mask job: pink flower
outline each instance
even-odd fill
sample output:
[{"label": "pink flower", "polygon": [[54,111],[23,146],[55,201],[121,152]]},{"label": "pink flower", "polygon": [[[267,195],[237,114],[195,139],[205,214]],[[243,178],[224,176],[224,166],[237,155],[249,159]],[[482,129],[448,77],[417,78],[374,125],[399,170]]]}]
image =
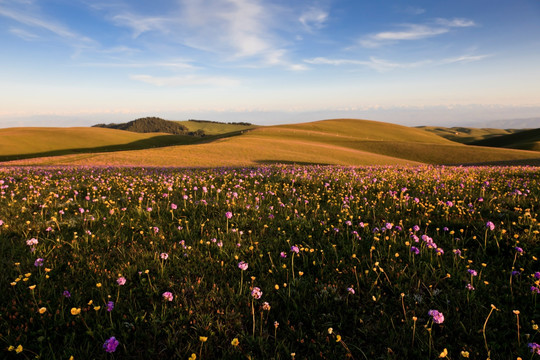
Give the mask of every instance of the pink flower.
[{"label": "pink flower", "polygon": [[177,208],[177,205],[173,203],[171,205],[171,209],[174,210],[178,209]]},{"label": "pink flower", "polygon": [[233,215],[232,212],[226,212],[226,213],[225,215],[227,219],[231,219]]},{"label": "pink flower", "polygon": [[241,261],[238,263],[238,267],[243,271],[247,270],[248,268],[248,263],[244,262],[245,261]]},{"label": "pink flower", "polygon": [[428,311],[428,316],[429,314],[432,318],[434,323],[438,324],[442,324],[444,321],[444,315],[440,312],[437,310],[432,310]]},{"label": "pink flower", "polygon": [[173,294],[171,292],[167,291],[168,292],[164,292],[162,295],[164,299],[170,302],[171,300],[172,302],[174,297]]},{"label": "pink flower", "polygon": [[122,276],[117,279],[117,283],[122,286],[125,285],[126,281],[125,277]]},{"label": "pink flower", "polygon": [[168,259],[169,256],[168,253],[161,253],[160,256],[161,259],[164,260]]},{"label": "pink flower", "polygon": [[259,287],[254,287],[251,292],[251,296],[256,299],[260,299],[261,298],[263,293]]}]

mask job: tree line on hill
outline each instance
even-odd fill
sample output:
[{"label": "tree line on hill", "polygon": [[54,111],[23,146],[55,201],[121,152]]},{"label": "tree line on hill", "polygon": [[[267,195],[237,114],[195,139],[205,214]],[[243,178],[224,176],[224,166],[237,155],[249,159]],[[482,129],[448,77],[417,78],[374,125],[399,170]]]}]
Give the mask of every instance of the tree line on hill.
[{"label": "tree line on hill", "polygon": [[204,131],[200,129],[193,132],[190,132],[187,127],[176,122],[166,120],[156,117],[144,117],[146,118],[141,118],[125,123],[118,124],[114,123],[106,124],[97,124],[92,127],[97,127],[114,129],[123,130],[141,133],[151,133],[158,132],[179,135],[187,135],[200,137],[205,136]]},{"label": "tree line on hill", "polygon": [[251,126],[254,124],[247,122],[226,122],[228,123],[215,121],[207,120],[189,119],[187,120],[189,121],[203,123],[212,123],[221,124],[238,125],[247,126]]}]

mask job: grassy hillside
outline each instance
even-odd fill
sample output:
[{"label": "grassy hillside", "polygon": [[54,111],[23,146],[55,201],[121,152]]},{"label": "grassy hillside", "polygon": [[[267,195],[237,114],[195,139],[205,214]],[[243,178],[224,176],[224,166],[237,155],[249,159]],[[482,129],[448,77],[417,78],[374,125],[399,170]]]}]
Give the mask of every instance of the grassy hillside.
[{"label": "grassy hillside", "polygon": [[272,163],[323,164],[354,165],[432,164],[473,164],[540,163],[540,156],[535,152],[510,149],[469,146],[456,143],[424,130],[385,123],[361,120],[341,119],[299,124],[261,127],[248,131],[235,133],[237,136],[224,135],[203,138],[195,142],[184,141],[181,145],[137,150],[68,155],[59,157],[35,159],[17,162],[12,164],[48,164],[107,165],[166,166],[206,167],[219,166],[242,166]]},{"label": "grassy hillside", "polygon": [[245,125],[231,124],[215,122],[204,122],[198,121],[189,120],[185,121],[175,121],[179,124],[186,127],[189,132],[194,132],[198,130],[202,130],[207,135],[220,135],[224,134],[237,132],[255,128],[258,126],[254,125]]},{"label": "grassy hillside", "polygon": [[154,117],[145,117],[124,123],[116,124],[117,123],[107,124],[98,124],[93,127],[99,127],[113,129],[123,130],[140,133],[165,133],[177,135],[193,135],[188,133],[188,129],[184,126],[176,122]]},{"label": "grassy hillside", "polygon": [[483,140],[477,141],[472,143],[472,145],[510,148],[527,150],[540,151],[540,128],[523,131],[518,133],[501,136]]},{"label": "grassy hillside", "polygon": [[196,142],[197,138],[182,135],[158,134],[145,134],[126,131],[94,127],[90,128],[83,127],[71,128],[32,128],[14,128],[0,129],[0,161],[45,156],[54,156],[75,153],[102,152],[139,149],[185,144]]},{"label": "grassy hillside", "polygon": [[524,131],[523,129],[506,129],[484,128],[450,127],[452,128],[429,126],[420,126],[418,128],[440,136],[453,141],[465,144],[470,144],[474,142],[486,139],[517,133]]}]

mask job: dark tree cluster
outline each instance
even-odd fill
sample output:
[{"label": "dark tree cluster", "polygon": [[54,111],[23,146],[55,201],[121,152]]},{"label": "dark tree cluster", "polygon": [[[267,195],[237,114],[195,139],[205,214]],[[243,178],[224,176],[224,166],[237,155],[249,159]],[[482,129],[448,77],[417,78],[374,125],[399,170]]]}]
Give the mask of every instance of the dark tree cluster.
[{"label": "dark tree cluster", "polygon": [[198,130],[194,132],[189,132],[188,128],[176,122],[166,120],[156,117],[144,117],[146,118],[141,118],[125,123],[117,124],[113,123],[109,124],[98,124],[93,127],[98,127],[116,129],[142,133],[149,133],[158,132],[179,135],[203,136],[205,135],[203,130]]}]

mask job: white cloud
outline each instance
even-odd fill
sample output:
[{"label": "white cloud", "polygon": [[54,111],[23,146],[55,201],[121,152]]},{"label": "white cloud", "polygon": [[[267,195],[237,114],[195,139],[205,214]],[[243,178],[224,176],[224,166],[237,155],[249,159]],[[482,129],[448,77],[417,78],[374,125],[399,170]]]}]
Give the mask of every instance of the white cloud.
[{"label": "white cloud", "polygon": [[10,33],[19,37],[24,40],[31,41],[39,39],[39,36],[35,34],[25,30],[18,28],[11,27],[9,30]]},{"label": "white cloud", "polygon": [[417,62],[409,63],[401,63],[393,62],[373,57],[370,57],[369,60],[338,59],[332,59],[321,57],[305,60],[306,63],[317,65],[326,65],[341,66],[345,65],[362,66],[368,67],[380,72],[386,72],[395,69],[400,69],[413,68],[425,65],[431,62],[430,60],[426,60]]},{"label": "white cloud", "polygon": [[476,24],[471,20],[459,18],[449,20],[440,18],[435,20],[435,24],[406,24],[402,25],[403,30],[397,31],[385,31],[369,35],[359,40],[359,44],[365,47],[371,48],[398,41],[409,40],[417,40],[436,36],[447,33],[453,28],[458,28],[475,26]]},{"label": "white cloud", "polygon": [[182,76],[160,77],[149,75],[132,75],[129,77],[133,80],[139,81],[161,87],[167,86],[168,87],[200,86],[210,86],[229,87],[239,85],[239,80],[230,77],[208,76],[188,75]]},{"label": "white cloud", "polygon": [[167,23],[171,20],[164,17],[151,17],[141,16],[130,13],[123,13],[113,17],[112,19],[116,24],[127,27],[132,29],[134,38],[138,37],[143,33],[151,31],[155,31],[168,32],[167,27]]},{"label": "white cloud", "polygon": [[309,31],[311,31],[314,29],[319,29],[323,27],[325,23],[328,18],[328,12],[324,11],[321,9],[312,7],[303,12],[299,18],[300,23]]},{"label": "white cloud", "polygon": [[[80,43],[88,44],[95,43],[90,38],[79,35],[63,25],[52,20],[45,18],[39,14],[32,13],[32,11],[25,9],[8,8],[0,5],[0,15],[6,17],[10,18],[21,24],[35,28],[38,28],[52,33],[64,39],[76,41]],[[19,31],[17,35],[20,36],[21,32]]]},{"label": "white cloud", "polygon": [[320,65],[345,66],[362,66],[370,68],[380,72],[385,72],[397,69],[411,69],[429,65],[434,66],[438,66],[456,63],[465,63],[479,61],[490,56],[491,55],[464,55],[456,57],[439,60],[434,60],[428,59],[416,62],[404,63],[394,62],[374,57],[370,57],[369,60],[341,59],[333,59],[322,57],[304,60],[307,64]]}]

